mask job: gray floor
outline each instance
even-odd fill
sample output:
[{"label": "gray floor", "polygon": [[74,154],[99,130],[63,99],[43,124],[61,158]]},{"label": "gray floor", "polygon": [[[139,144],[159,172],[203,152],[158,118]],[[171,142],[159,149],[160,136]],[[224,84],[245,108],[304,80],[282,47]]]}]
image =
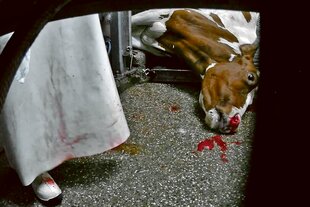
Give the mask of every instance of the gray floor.
[{"label": "gray floor", "polygon": [[[63,191],[63,201],[61,206],[137,206],[240,206],[244,197],[244,189],[247,178],[248,166],[252,143],[252,137],[255,124],[255,112],[249,111],[245,113],[239,132],[233,135],[227,135],[222,137],[227,145],[227,151],[221,151],[220,147],[216,146],[211,150],[206,149],[201,152],[197,151],[197,146],[201,141],[216,135],[207,129],[203,123],[203,113],[198,104],[199,88],[187,85],[176,85],[153,83],[136,84],[121,93],[121,99],[131,132],[131,136],[125,144],[118,148],[95,156],[68,161],[50,172]],[[35,198],[30,187],[22,187],[14,171],[9,168],[3,152],[0,156],[0,206],[42,206]],[[226,155],[227,161],[221,158],[222,154]]]}]

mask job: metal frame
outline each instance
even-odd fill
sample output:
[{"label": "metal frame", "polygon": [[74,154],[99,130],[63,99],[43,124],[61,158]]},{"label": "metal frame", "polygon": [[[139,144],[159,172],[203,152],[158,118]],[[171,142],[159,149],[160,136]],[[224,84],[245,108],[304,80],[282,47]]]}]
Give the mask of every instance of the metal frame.
[{"label": "metal frame", "polygon": [[[132,70],[132,66],[134,55],[133,56],[134,49],[132,46],[131,23],[131,19],[132,11],[122,11],[120,12],[112,12],[109,30],[110,34],[111,44],[112,46],[110,59],[113,72],[116,78],[122,78],[129,74],[130,77]],[[148,76],[150,82],[177,83],[196,83],[201,81],[201,78],[192,71],[188,69],[168,68],[145,68],[144,71],[144,75]],[[165,67],[164,63],[161,63],[163,67]]]},{"label": "metal frame", "polygon": [[131,31],[131,11],[124,11],[120,12],[113,12],[112,15],[110,31],[111,33],[111,41],[112,45],[111,54],[111,64],[113,72],[117,76],[124,76],[132,67],[132,60],[133,56],[132,52]]}]

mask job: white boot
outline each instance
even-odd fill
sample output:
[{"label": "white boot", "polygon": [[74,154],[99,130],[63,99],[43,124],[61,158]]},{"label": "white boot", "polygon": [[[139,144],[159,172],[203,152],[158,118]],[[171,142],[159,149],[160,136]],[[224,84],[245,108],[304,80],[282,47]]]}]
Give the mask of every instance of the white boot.
[{"label": "white boot", "polygon": [[52,177],[46,172],[41,174],[32,182],[32,184],[31,185],[37,197],[43,201],[48,201],[55,198],[61,197],[61,194],[62,192],[58,185],[57,185]]}]

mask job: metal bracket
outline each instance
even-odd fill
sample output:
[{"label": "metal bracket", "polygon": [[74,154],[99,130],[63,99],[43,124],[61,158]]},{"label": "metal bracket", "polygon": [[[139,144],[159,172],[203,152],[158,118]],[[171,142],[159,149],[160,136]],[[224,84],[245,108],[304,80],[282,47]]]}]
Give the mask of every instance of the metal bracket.
[{"label": "metal bracket", "polygon": [[191,70],[183,69],[172,69],[160,68],[156,68],[150,69],[148,68],[143,70],[145,75],[150,78],[151,83],[152,82],[157,82],[176,83],[199,83],[201,82],[201,78],[192,71]]},{"label": "metal bracket", "polygon": [[127,47],[123,55],[125,63],[124,61],[124,64],[127,69],[128,67],[128,70],[131,70],[132,69],[133,59],[133,50],[131,46],[127,46]]}]

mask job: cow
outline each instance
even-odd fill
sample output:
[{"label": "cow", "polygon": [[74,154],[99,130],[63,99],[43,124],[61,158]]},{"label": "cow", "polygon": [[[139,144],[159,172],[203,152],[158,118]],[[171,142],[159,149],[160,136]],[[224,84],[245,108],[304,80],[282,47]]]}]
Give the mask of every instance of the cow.
[{"label": "cow", "polygon": [[134,48],[140,49],[151,53],[158,56],[176,56],[184,61],[188,67],[201,76],[202,80],[201,89],[199,97],[199,103],[205,113],[205,122],[210,129],[225,134],[237,132],[242,117],[249,105],[252,104],[255,93],[258,87],[259,75],[259,70],[254,63],[253,59],[258,47],[257,27],[259,20],[259,13],[239,11],[183,8],[185,9],[156,9],[143,11],[132,16],[132,44]]}]

